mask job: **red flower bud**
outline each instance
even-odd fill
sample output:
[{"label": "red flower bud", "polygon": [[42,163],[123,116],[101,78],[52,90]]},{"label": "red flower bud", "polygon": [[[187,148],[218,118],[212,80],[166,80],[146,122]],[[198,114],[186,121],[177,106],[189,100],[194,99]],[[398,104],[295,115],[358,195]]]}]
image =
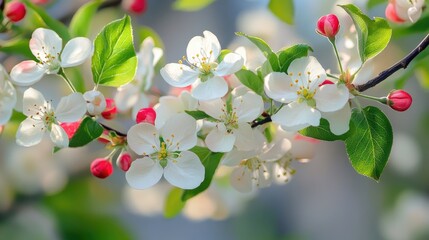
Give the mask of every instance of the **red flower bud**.
[{"label": "red flower bud", "polygon": [[153,125],[155,125],[154,124],[156,117],[156,113],[154,109],[152,108],[141,108],[137,114],[136,118],[136,122],[137,124],[143,122],[149,123]]},{"label": "red flower bud", "polygon": [[60,126],[64,129],[67,134],[69,139],[71,139],[73,137],[80,125],[81,121],[80,120],[75,122],[69,123],[61,123]]},{"label": "red flower bud", "polygon": [[107,159],[101,158],[96,158],[91,164],[90,169],[92,174],[96,177],[104,179],[105,178],[109,177],[113,172],[113,167],[111,162]]},{"label": "red flower bud", "polygon": [[395,90],[391,92],[390,92],[388,96],[387,97],[387,102],[389,106],[393,109],[397,111],[405,111],[411,106],[412,102],[412,96],[408,93],[402,90]]},{"label": "red flower bud", "polygon": [[140,14],[144,13],[147,9],[147,0],[123,0],[122,3],[123,8],[128,11],[136,14]]},{"label": "red flower bud", "polygon": [[386,8],[385,11],[386,18],[391,21],[395,23],[401,23],[405,22],[405,20],[401,18],[397,15],[397,12],[394,4],[393,3],[389,3]]},{"label": "red flower bud", "polygon": [[24,18],[26,14],[26,7],[23,3],[16,1],[15,1],[8,3],[5,7],[4,12],[7,18],[12,22],[18,22]]},{"label": "red flower bud", "polygon": [[121,169],[126,172],[130,168],[132,161],[131,155],[127,152],[123,152],[118,158],[116,162],[116,165]]},{"label": "red flower bud", "polygon": [[317,23],[317,27],[316,31],[320,34],[329,38],[333,38],[338,32],[340,27],[339,22],[339,21],[336,15],[332,14],[330,14],[320,17]]},{"label": "red flower bud", "polygon": [[108,120],[112,119],[116,117],[117,110],[116,105],[114,101],[114,99],[110,98],[106,98],[106,106],[105,110],[101,113],[102,117]]}]

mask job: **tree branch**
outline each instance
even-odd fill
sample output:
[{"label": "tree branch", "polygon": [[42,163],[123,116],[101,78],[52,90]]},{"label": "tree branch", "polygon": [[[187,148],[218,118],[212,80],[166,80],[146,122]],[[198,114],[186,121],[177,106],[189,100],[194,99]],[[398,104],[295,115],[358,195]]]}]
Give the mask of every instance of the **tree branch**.
[{"label": "tree branch", "polygon": [[368,81],[367,83],[355,86],[355,89],[361,92],[373,87],[382,82],[390,76],[397,71],[401,69],[406,69],[407,67],[414,58],[418,56],[421,52],[427,48],[429,44],[429,33],[417,46],[417,47],[401,60],[389,68],[383,71],[376,77]]},{"label": "tree branch", "polygon": [[256,121],[252,123],[251,128],[254,128],[260,125],[263,125],[264,124],[272,121],[271,116],[267,116],[267,117],[260,121]]},{"label": "tree branch", "polygon": [[105,130],[106,128],[106,130],[115,132],[118,136],[125,137],[128,135],[124,133],[123,133],[108,126],[104,124],[99,122],[100,125],[104,127]]}]

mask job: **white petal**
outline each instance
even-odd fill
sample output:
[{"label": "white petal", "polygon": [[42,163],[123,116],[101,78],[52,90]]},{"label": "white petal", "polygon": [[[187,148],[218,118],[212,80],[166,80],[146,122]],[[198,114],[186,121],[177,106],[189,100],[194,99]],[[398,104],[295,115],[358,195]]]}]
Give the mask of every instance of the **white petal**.
[{"label": "white petal", "polygon": [[181,101],[180,101],[178,97],[170,96],[163,96],[159,99],[159,103],[154,107],[156,112],[155,126],[157,126],[160,130],[167,120],[178,113],[182,113],[185,110],[183,105]]},{"label": "white petal", "polygon": [[298,97],[297,92],[300,85],[296,84],[291,77],[283,73],[274,72],[267,75],[264,79],[264,89],[268,97],[280,102],[288,103],[297,99]]},{"label": "white petal", "polygon": [[239,167],[234,169],[231,175],[231,185],[238,191],[243,193],[247,193],[252,191],[253,186],[252,177],[253,177],[251,171],[245,166],[241,167]]},{"label": "white petal", "polygon": [[39,107],[42,107],[46,105],[46,102],[44,96],[40,92],[35,89],[31,88],[29,88],[24,92],[23,99],[23,113],[27,116],[35,115],[40,111]]},{"label": "white petal", "polygon": [[[193,37],[188,44],[186,52],[187,53],[188,61],[195,63],[199,61],[194,61],[192,57],[199,58],[206,57],[208,60],[208,62],[214,62],[220,53],[221,48],[218,40],[216,36],[212,33],[208,31],[203,31],[204,37],[198,36]],[[196,56],[198,55],[199,57]]]},{"label": "white petal", "polygon": [[238,129],[234,129],[234,135],[236,136],[236,140],[234,144],[237,148],[238,150],[247,151],[261,147],[261,142],[260,140],[264,137],[261,137],[262,134],[256,129],[252,129],[250,125],[246,123],[240,123]]},{"label": "white petal", "polygon": [[264,106],[262,97],[252,92],[248,92],[248,93],[234,99],[232,105],[233,109],[235,109],[238,118],[238,122],[241,123],[246,122],[250,122],[252,121],[261,115],[264,109]]},{"label": "white petal", "polygon": [[82,118],[82,117],[86,112],[86,103],[81,93],[73,93],[67,96],[63,97],[62,97],[56,109],[55,114],[56,117],[58,121],[63,122],[74,122]]},{"label": "white petal", "polygon": [[161,165],[153,160],[147,157],[143,158],[134,160],[130,167],[125,176],[128,183],[132,188],[139,189],[145,189],[150,187],[158,183],[161,178],[163,173],[163,169]]},{"label": "white petal", "polygon": [[349,91],[345,85],[343,84],[338,85],[334,84],[327,84],[320,87],[317,91],[314,97],[316,104],[317,109],[323,112],[329,112],[336,111],[342,108],[346,104],[349,99]]},{"label": "white petal", "polygon": [[279,159],[285,155],[291,148],[291,142],[287,139],[282,139],[278,141],[277,141],[272,144],[271,144],[265,148],[263,153],[259,155],[260,160],[270,161],[274,161]]},{"label": "white petal", "polygon": [[227,152],[231,151],[234,145],[234,143],[236,139],[235,135],[231,133],[227,133],[227,132],[224,125],[222,124],[218,124],[207,136],[205,140],[205,142],[207,146],[211,151],[216,152]]},{"label": "white petal", "polygon": [[61,51],[62,47],[62,40],[57,33],[49,29],[37,28],[33,33],[29,43],[29,47],[33,54],[35,56],[43,62],[47,61],[51,61],[52,56],[56,58],[58,57]]},{"label": "white petal", "polygon": [[337,111],[333,112],[326,112],[322,113],[322,117],[329,121],[330,128],[331,132],[337,135],[341,135],[345,133],[349,130],[349,124],[351,116],[351,112],[350,105],[346,104],[343,108]]},{"label": "white petal", "polygon": [[258,152],[253,149],[249,151],[240,151],[235,148],[229,152],[225,153],[225,154],[222,160],[222,164],[228,166],[235,166],[239,165],[241,161],[247,159],[257,156]]},{"label": "white petal", "polygon": [[82,37],[76,37],[67,42],[61,55],[61,65],[63,68],[77,66],[83,63],[91,56],[93,51],[92,42],[88,38]]},{"label": "white petal", "polygon": [[94,115],[98,115],[102,113],[105,109],[107,104],[106,105],[106,100],[104,96],[101,92],[95,90],[91,90],[84,93],[83,96],[84,100],[86,100],[87,109],[89,114]]},{"label": "white petal", "polygon": [[45,69],[39,65],[34,61],[30,60],[28,60],[20,63],[13,67],[10,73],[11,79],[11,81],[15,84],[19,86],[28,86],[32,85],[37,82],[42,78],[45,73]]},{"label": "white petal", "polygon": [[189,151],[181,152],[179,157],[174,159],[168,159],[168,163],[164,170],[164,176],[167,181],[173,185],[179,187],[183,189],[193,189],[199,186],[204,179],[205,174],[205,170],[199,158],[195,153]]},{"label": "white petal", "polygon": [[197,110],[198,104],[198,100],[193,97],[192,96],[190,92],[186,91],[182,91],[179,96],[179,98],[181,101],[185,110]]},{"label": "white petal", "polygon": [[414,22],[418,21],[421,16],[422,12],[422,8],[421,8],[412,7],[407,10],[407,12],[408,16],[410,20],[410,21],[414,23]]},{"label": "white petal", "polygon": [[124,112],[130,109],[138,100],[139,96],[138,94],[139,90],[137,86],[133,84],[130,83],[119,87],[117,92],[114,98],[117,109],[120,112]]},{"label": "white petal", "polygon": [[226,76],[234,73],[238,71],[242,68],[244,64],[244,60],[239,54],[233,53],[228,53],[224,58],[221,63],[217,66],[213,73],[217,76]]},{"label": "white petal", "polygon": [[[316,87],[326,79],[326,72],[314,56],[310,56],[308,57],[298,58],[291,63],[288,69],[288,73],[293,80],[298,79],[298,83],[302,86],[306,86],[309,85],[311,90]],[[310,84],[308,80],[312,80]]]},{"label": "white petal", "polygon": [[3,110],[0,106],[0,125],[4,125],[5,124],[10,120],[13,110],[13,108],[3,108]]},{"label": "white petal", "polygon": [[234,52],[237,54],[238,54],[243,58],[244,62],[245,65],[247,61],[247,57],[246,48],[242,46],[240,46],[236,48]]},{"label": "white petal", "polygon": [[68,147],[69,143],[68,135],[62,127],[56,124],[52,124],[51,126],[51,130],[50,137],[55,146],[62,148]]},{"label": "white petal", "polygon": [[45,127],[42,131],[43,124],[41,121],[37,121],[30,118],[26,118],[23,122],[22,121],[17,131],[16,136],[16,143],[19,145],[23,146],[28,147],[36,145],[41,142],[41,141],[46,130],[46,128]]},{"label": "white petal", "polygon": [[194,118],[185,113],[180,113],[173,116],[168,120],[166,121],[164,125],[160,131],[163,138],[167,145],[168,151],[182,151],[187,150],[195,146],[197,142],[196,126],[196,122]]},{"label": "white petal", "polygon": [[156,65],[163,55],[163,49],[155,47],[154,49],[153,47],[153,63],[152,63],[154,67]]},{"label": "white petal", "polygon": [[286,127],[288,131],[289,130],[293,130],[297,131],[310,125],[314,126],[318,126],[320,123],[321,113],[315,109],[310,107],[304,102],[302,103],[293,102],[280,109],[277,113],[272,116],[272,121]]},{"label": "white petal", "polygon": [[133,120],[136,120],[137,115],[139,111],[143,108],[145,108],[149,107],[150,103],[148,98],[145,94],[141,93],[139,94],[138,95],[138,100],[134,105],[132,109],[132,115],[131,115]]},{"label": "white petal", "polygon": [[219,98],[216,99],[208,101],[203,101],[199,102],[199,110],[203,111],[210,116],[216,119],[221,119],[225,114],[225,110],[226,112],[224,105],[225,104],[223,100]]},{"label": "white petal", "polygon": [[228,90],[228,85],[224,79],[220,77],[215,76],[202,83],[199,78],[196,83],[194,83],[192,91],[192,96],[197,99],[203,101],[213,100],[214,99],[223,97],[227,92]]},{"label": "white petal", "polygon": [[160,145],[159,136],[157,129],[151,124],[146,123],[143,123],[132,126],[127,133],[127,139],[129,147],[136,153],[139,155],[148,155],[156,152]]},{"label": "white petal", "polygon": [[160,70],[160,73],[164,80],[169,84],[175,87],[185,87],[190,85],[196,81],[198,77],[199,73],[199,72],[192,69],[190,67],[183,64],[174,63],[170,63],[166,65]]}]

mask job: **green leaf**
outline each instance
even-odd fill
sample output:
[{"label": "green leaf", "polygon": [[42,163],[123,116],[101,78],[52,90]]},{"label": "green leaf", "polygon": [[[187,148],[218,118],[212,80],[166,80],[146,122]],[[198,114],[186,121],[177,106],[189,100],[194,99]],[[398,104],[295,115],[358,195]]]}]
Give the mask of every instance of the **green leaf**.
[{"label": "green leaf", "polygon": [[264,81],[258,75],[251,71],[252,70],[241,69],[241,70],[235,73],[235,74],[242,84],[244,85],[259,95],[263,96],[264,94]]},{"label": "green leaf", "polygon": [[181,211],[185,205],[185,202],[181,200],[184,190],[179,188],[175,187],[169,193],[166,198],[166,200],[164,206],[164,217],[168,218],[172,218],[178,215]]},{"label": "green leaf", "polygon": [[202,147],[197,146],[189,150],[197,154],[205,168],[205,177],[203,182],[197,188],[190,190],[185,190],[183,193],[182,197],[182,201],[186,201],[207,189],[210,185],[213,178],[215,172],[218,166],[223,155],[223,153],[214,153],[209,150],[209,149]]},{"label": "green leaf", "polygon": [[218,62],[222,62],[224,58],[227,54],[231,53],[232,51],[228,49],[222,49],[217,59]]},{"label": "green leaf", "polygon": [[253,43],[257,48],[261,50],[264,55],[264,56],[268,56],[271,53],[273,53],[272,49],[270,47],[265,41],[258,37],[250,36],[244,33],[240,32],[236,32],[237,37],[238,36],[242,36],[245,37]]},{"label": "green leaf", "polygon": [[70,23],[69,30],[70,28],[70,34],[74,37],[80,36],[87,37],[88,35],[91,20],[94,15],[99,7],[103,2],[103,0],[94,0],[92,1],[87,3],[82,6],[77,10],[72,19]]},{"label": "green leaf", "polygon": [[320,125],[316,127],[312,126],[303,129],[299,131],[300,134],[309,137],[321,140],[328,141],[345,140],[350,134],[352,127],[350,127],[350,130],[346,133],[342,135],[336,135],[330,131],[329,122],[325,119],[321,118]]},{"label": "green leaf", "polygon": [[197,11],[202,9],[208,6],[214,2],[214,0],[197,0],[199,1],[191,0],[177,0],[172,4],[173,9],[183,11]]},{"label": "green leaf", "polygon": [[370,9],[376,6],[381,4],[386,3],[389,1],[387,0],[368,0],[367,4],[366,5],[367,8]]},{"label": "green leaf", "polygon": [[346,5],[340,5],[351,17],[355,25],[357,31],[358,37],[359,52],[362,63],[371,58],[375,57],[377,55],[386,47],[390,40],[392,34],[392,30],[386,20],[382,18],[376,17],[372,20],[367,16],[361,12],[361,10],[354,5],[350,4]]},{"label": "green leaf", "polygon": [[211,116],[210,116],[203,111],[197,110],[193,111],[189,111],[185,110],[186,113],[191,116],[196,120],[211,118]]},{"label": "green leaf", "polygon": [[133,38],[130,16],[126,16],[120,20],[113,21],[103,28],[96,38],[94,44],[94,54],[92,58],[92,67],[93,79],[96,85],[97,84],[108,86],[118,87],[132,81],[136,72],[137,64],[137,59],[133,44]]},{"label": "green leaf", "polygon": [[68,31],[68,28],[61,22],[53,18],[42,8],[33,4],[31,1],[25,0],[26,5],[28,8],[26,9],[32,10],[43,23],[50,29],[56,32],[65,42],[69,40],[70,40],[70,35]]},{"label": "green leaf", "polygon": [[294,5],[293,0],[270,0],[268,7],[273,14],[279,18],[279,19],[288,24],[293,24],[294,20]]},{"label": "green leaf", "polygon": [[103,132],[104,128],[97,122],[90,117],[86,117],[81,123],[79,127],[73,137],[70,141],[69,143],[69,147],[79,147],[84,146],[94,140],[98,138]]},{"label": "green leaf", "polygon": [[278,55],[279,62],[280,66],[280,71],[283,72],[287,73],[288,68],[292,61],[299,58],[308,56],[308,53],[313,50],[309,45],[303,44],[297,44],[286,49],[282,50],[277,53]]},{"label": "green leaf", "polygon": [[353,167],[359,174],[378,180],[388,160],[393,142],[393,136],[391,124],[382,111],[375,107],[369,106],[359,111],[358,109],[354,109],[351,119],[355,127],[355,131],[345,140],[346,150]]},{"label": "green leaf", "polygon": [[0,51],[9,54],[15,54],[13,55],[19,54],[27,58],[31,59],[36,60],[29,47],[29,39],[26,39],[19,36],[19,37],[5,41],[0,44]]},{"label": "green leaf", "polygon": [[276,54],[274,53],[270,53],[267,55],[267,59],[269,62],[273,71],[275,72],[279,72],[280,71],[280,67],[279,60]]}]

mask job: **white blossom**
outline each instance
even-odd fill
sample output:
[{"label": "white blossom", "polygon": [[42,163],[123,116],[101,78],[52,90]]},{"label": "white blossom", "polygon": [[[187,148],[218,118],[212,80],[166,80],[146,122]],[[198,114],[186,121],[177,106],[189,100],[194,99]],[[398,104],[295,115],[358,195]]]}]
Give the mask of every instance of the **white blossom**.
[{"label": "white blossom", "polygon": [[8,81],[9,78],[4,68],[0,65],[0,125],[6,124],[9,120],[12,114],[12,113],[17,101],[17,94],[15,89],[9,80]]},{"label": "white blossom", "polygon": [[98,115],[102,113],[105,109],[107,104],[104,95],[100,92],[95,90],[91,90],[84,93],[83,96],[86,102],[87,106],[87,110],[89,114],[94,115]]}]

